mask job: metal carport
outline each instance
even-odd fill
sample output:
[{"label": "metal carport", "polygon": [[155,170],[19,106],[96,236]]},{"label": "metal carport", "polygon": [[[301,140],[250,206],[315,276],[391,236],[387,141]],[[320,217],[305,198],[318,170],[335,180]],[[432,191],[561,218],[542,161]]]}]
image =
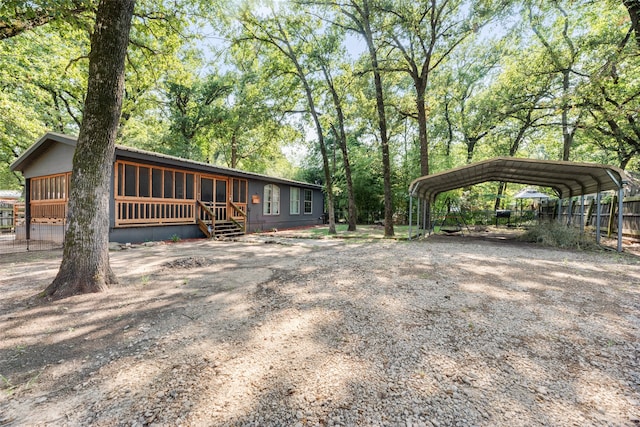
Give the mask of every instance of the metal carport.
[{"label": "metal carport", "polygon": [[[507,157],[498,157],[415,179],[410,185],[409,190],[411,207],[415,198],[424,202],[424,224],[430,224],[429,211],[426,206],[431,204],[440,193],[489,181],[498,181],[547,187],[552,188],[560,199],[571,198],[588,194],[597,194],[597,238],[599,242],[600,196],[602,191],[618,191],[618,251],[622,251],[622,211],[623,189],[628,180],[622,169],[608,165]],[[412,222],[412,209],[410,209],[410,225]],[[421,216],[418,212],[418,226]]]}]

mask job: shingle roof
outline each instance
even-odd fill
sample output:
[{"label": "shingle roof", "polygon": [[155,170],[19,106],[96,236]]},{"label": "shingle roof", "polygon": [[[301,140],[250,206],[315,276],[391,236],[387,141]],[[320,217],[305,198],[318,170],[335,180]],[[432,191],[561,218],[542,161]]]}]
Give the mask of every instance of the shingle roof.
[{"label": "shingle roof", "polygon": [[[317,189],[322,189],[321,185],[275,177],[262,174],[224,167],[149,151],[139,149],[122,145],[116,145],[116,157],[126,157],[166,164],[217,174],[265,180],[266,181],[288,184]],[[29,163],[48,148],[51,143],[55,142],[70,145],[75,147],[77,139],[71,136],[52,132],[48,132],[29,148],[17,159],[11,164],[10,169],[13,171],[17,170],[22,171],[27,167]]]}]

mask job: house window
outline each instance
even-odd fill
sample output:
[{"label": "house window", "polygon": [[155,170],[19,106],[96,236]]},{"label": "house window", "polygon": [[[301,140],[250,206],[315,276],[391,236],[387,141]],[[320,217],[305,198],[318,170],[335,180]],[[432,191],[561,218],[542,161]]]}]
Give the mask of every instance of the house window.
[{"label": "house window", "polygon": [[300,213],[300,189],[296,187],[290,187],[290,214],[293,215],[299,215]]},{"label": "house window", "polygon": [[263,215],[279,215],[280,211],[280,192],[279,187],[273,184],[267,184],[264,188],[264,194]]},{"label": "house window", "polygon": [[305,189],[304,192],[304,214],[312,214],[312,209],[313,191],[309,189]]}]

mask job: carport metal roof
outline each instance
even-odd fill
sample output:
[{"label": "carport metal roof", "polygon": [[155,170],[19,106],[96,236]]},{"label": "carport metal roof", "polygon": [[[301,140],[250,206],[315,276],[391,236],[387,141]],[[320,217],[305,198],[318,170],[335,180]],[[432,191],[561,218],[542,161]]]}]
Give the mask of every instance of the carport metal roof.
[{"label": "carport metal roof", "polygon": [[[622,169],[610,165],[541,160],[507,157],[499,157],[493,159],[482,161],[443,172],[418,178],[411,183],[409,189],[411,205],[414,197],[433,203],[438,194],[451,190],[490,181],[500,181],[553,188],[560,199],[612,190],[618,190],[618,251],[622,251],[623,186],[629,181]],[[596,239],[599,243],[600,209],[598,211]],[[426,225],[430,222],[428,218],[430,214],[427,209],[425,221]],[[411,235],[411,209],[409,234]]]},{"label": "carport metal roof", "polygon": [[553,188],[560,199],[610,190],[620,190],[627,181],[627,177],[622,169],[609,165],[542,160],[507,157],[498,157],[431,175],[423,176],[414,180],[411,184],[409,189],[411,196],[424,200],[433,201],[438,194],[451,190],[490,181],[500,181]]}]

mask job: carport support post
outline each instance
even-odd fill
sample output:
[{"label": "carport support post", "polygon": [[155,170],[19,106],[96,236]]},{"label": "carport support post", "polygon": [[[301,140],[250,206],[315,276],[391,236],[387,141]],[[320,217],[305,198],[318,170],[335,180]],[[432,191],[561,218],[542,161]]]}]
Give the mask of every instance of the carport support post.
[{"label": "carport support post", "polygon": [[596,242],[599,246],[600,243],[601,235],[601,196],[600,185],[598,185],[598,190],[596,198]]},{"label": "carport support post", "polygon": [[427,199],[424,199],[423,202],[423,236],[427,236],[426,235],[430,228],[430,205]]},{"label": "carport support post", "polygon": [[581,214],[580,225],[581,234],[584,234],[585,223],[584,218],[584,204],[585,198],[584,200],[584,195],[585,194],[581,195],[581,206],[580,210]]},{"label": "carport support post", "polygon": [[409,217],[408,239],[409,240],[413,239],[412,238],[412,219],[413,201],[413,197],[411,193],[411,191],[409,194],[410,198]]},{"label": "carport support post", "polygon": [[416,201],[416,206],[417,210],[416,215],[416,228],[417,228],[416,232],[416,236],[419,237],[420,235],[420,201],[418,198]]},{"label": "carport support post", "polygon": [[618,192],[618,238],[617,251],[622,253],[622,242],[623,220],[623,200],[624,194],[622,185],[620,185]]}]

